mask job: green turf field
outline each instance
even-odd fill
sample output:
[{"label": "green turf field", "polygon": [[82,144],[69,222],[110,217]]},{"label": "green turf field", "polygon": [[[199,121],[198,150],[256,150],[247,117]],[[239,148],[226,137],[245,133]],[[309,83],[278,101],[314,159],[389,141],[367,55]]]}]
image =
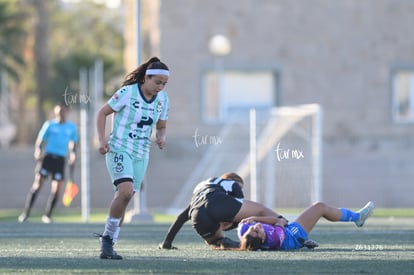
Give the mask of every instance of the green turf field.
[{"label": "green turf field", "polygon": [[[35,274],[204,274],[355,274],[414,274],[414,217],[388,217],[384,215],[380,217],[374,215],[361,230],[352,224],[320,222],[309,237],[321,243],[314,251],[304,250],[285,252],[214,251],[209,249],[194,232],[190,225],[186,224],[177,237],[175,243],[179,250],[158,250],[157,245],[162,239],[169,225],[167,222],[127,224],[122,228],[120,240],[114,249],[125,258],[119,261],[99,259],[99,244],[97,239],[92,236],[93,232],[102,232],[103,222],[75,223],[56,217],[56,222],[48,225],[40,223],[39,218],[33,218],[32,221],[21,224],[10,218],[0,218],[0,274],[12,273]],[[236,238],[235,231],[228,232],[228,236]]]}]

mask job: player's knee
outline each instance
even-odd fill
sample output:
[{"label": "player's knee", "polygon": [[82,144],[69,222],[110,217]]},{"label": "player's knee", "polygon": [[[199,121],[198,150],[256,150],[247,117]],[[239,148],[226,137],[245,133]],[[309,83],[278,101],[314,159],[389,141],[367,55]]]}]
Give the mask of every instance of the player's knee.
[{"label": "player's knee", "polygon": [[133,190],[131,189],[132,190],[127,190],[123,189],[125,190],[119,191],[119,197],[126,202],[129,202],[133,196],[134,194]]},{"label": "player's knee", "polygon": [[123,188],[119,188],[118,186],[118,195],[120,199],[126,202],[129,202],[134,195],[134,191],[132,187],[130,188],[129,188],[125,186]]},{"label": "player's knee", "polygon": [[34,193],[38,191],[39,191],[43,184],[44,183],[36,181],[32,184],[31,191],[33,193]]},{"label": "player's knee", "polygon": [[326,204],[322,202],[318,201],[314,203],[313,203],[312,207],[320,209],[322,209],[326,207]]}]

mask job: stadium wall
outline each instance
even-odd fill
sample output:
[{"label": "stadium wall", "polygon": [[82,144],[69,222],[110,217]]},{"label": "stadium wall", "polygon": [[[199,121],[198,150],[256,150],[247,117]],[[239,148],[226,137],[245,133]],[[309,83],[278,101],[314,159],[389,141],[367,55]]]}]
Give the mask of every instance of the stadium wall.
[{"label": "stadium wall", "polygon": [[[283,1],[275,0],[250,1],[215,0],[205,1],[181,0],[159,0],[159,21],[154,25],[160,33],[159,44],[153,45],[162,59],[170,66],[172,73],[167,88],[171,101],[170,118],[168,124],[168,148],[162,152],[154,146],[146,180],[148,208],[165,209],[169,207],[185,181],[205,152],[213,146],[226,146],[226,142],[197,144],[194,138],[195,133],[209,137],[217,137],[221,125],[205,124],[201,118],[201,72],[205,66],[214,66],[214,59],[208,48],[209,38],[218,33],[226,35],[231,41],[232,51],[223,59],[225,66],[242,67],[253,65],[280,67],[280,87],[278,91],[278,106],[318,103],[324,110],[323,130],[323,199],[330,204],[358,207],[368,200],[374,200],[379,207],[414,207],[412,197],[414,186],[411,182],[414,175],[413,144],[414,128],[412,123],[396,124],[392,118],[391,71],[400,65],[414,65],[414,37],[411,32],[414,21],[414,2],[409,0],[350,0],[346,1],[308,0]],[[1,153],[1,183],[0,208],[14,208],[22,206],[32,179],[32,147]],[[112,192],[102,159],[96,156],[93,160],[91,199],[91,207],[107,207],[112,197]],[[17,165],[24,172],[14,173]],[[75,200],[73,207],[77,207],[81,200]],[[49,193],[46,185],[42,193]],[[40,203],[35,207],[45,207]]]},{"label": "stadium wall", "polygon": [[169,135],[180,138],[180,143],[188,145],[190,149],[196,151],[192,137],[196,129],[209,135],[216,135],[218,130],[204,125],[201,119],[200,71],[202,67],[213,63],[214,59],[208,49],[209,39],[216,34],[224,34],[231,40],[232,52],[223,58],[225,65],[236,67],[248,64],[276,65],[281,68],[281,86],[278,92],[279,105],[292,105],[312,103],[319,103],[324,111],[323,136],[323,197],[327,202],[339,205],[357,206],[369,199],[375,200],[380,207],[413,207],[414,203],[410,196],[414,191],[412,165],[414,124],[396,124],[392,118],[391,72],[394,67],[403,64],[414,64],[414,38],[410,27],[414,24],[414,2],[405,0],[369,0],[329,1],[323,0],[309,1],[305,0],[291,1],[267,0],[258,2],[246,0],[237,1],[237,6],[230,0],[195,1],[188,0],[160,1],[160,22],[161,34],[160,47],[162,56],[174,71],[168,87],[172,100]]}]

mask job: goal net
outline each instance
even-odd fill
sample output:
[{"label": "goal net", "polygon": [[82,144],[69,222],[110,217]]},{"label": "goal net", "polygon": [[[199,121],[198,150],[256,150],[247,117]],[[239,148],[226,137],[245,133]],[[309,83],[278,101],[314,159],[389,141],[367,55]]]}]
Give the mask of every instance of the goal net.
[{"label": "goal net", "polygon": [[219,176],[225,172],[236,171],[245,181],[244,193],[246,198],[260,202],[271,208],[302,208],[317,200],[321,200],[322,142],[322,111],[320,106],[315,104],[294,106],[277,107],[266,113],[250,110],[250,119],[239,121],[231,118],[218,135],[221,142],[214,146],[210,146],[178,194],[171,206],[170,211],[182,209],[189,200],[192,190],[197,183],[212,176]]},{"label": "goal net", "polygon": [[260,132],[254,130],[255,118],[250,122],[250,152],[237,171],[244,178],[250,178],[250,199],[264,203],[266,206],[275,208],[288,207],[305,207],[314,201],[321,200],[322,142],[322,112],[320,106],[314,104],[296,106],[280,107],[272,110],[268,119]]}]

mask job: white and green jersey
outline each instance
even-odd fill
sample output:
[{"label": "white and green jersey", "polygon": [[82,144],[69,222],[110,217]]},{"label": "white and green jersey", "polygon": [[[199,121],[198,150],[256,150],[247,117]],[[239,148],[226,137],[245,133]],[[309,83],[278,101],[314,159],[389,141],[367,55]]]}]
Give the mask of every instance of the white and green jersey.
[{"label": "white and green jersey", "polygon": [[152,129],[158,120],[168,120],[169,101],[167,93],[163,91],[160,92],[149,101],[145,99],[137,84],[136,84],[121,87],[108,101],[108,105],[115,111],[113,123],[113,127],[109,142],[110,150],[117,151],[122,151],[130,154],[132,158],[148,159],[150,150]]}]

